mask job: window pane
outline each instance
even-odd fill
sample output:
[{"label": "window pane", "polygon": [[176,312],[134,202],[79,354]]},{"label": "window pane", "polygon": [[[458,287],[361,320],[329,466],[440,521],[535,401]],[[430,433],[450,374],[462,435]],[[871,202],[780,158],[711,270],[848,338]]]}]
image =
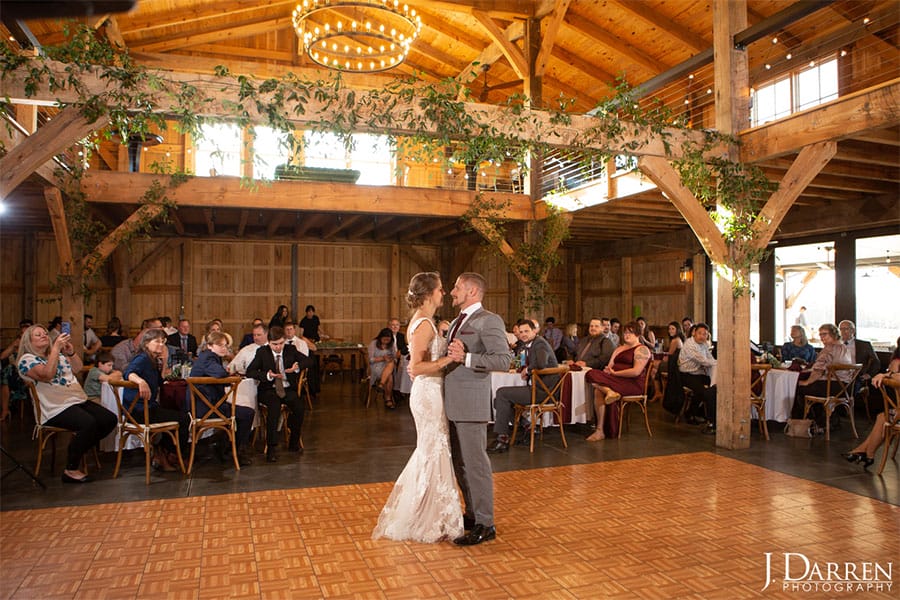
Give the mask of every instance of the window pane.
[{"label": "window pane", "polygon": [[797,92],[798,102],[797,109],[802,110],[822,103],[837,97],[837,58],[831,60],[800,72],[797,77]]},{"label": "window pane", "polygon": [[894,345],[900,332],[900,311],[895,307],[900,294],[900,235],[889,235],[856,240],[856,321],[858,338],[871,341],[877,349],[885,350]]},{"label": "window pane", "polygon": [[276,166],[289,163],[289,140],[291,134],[273,129],[274,128],[260,126],[255,128],[255,138],[253,142],[254,168],[254,178],[261,179],[273,179]]},{"label": "window pane", "polygon": [[241,152],[241,129],[235,124],[203,124],[200,129],[202,138],[197,140],[195,146],[195,174],[199,176],[227,175],[240,176],[241,172],[240,156]]},{"label": "window pane", "polygon": [[361,174],[357,183],[365,185],[393,185],[393,160],[389,136],[369,134],[353,134],[355,145],[351,153],[351,168],[359,170]]},{"label": "window pane", "polygon": [[776,272],[776,330],[781,338],[774,341],[779,345],[789,340],[790,327],[795,324],[805,325],[810,342],[821,345],[818,339],[818,326],[825,323],[835,323],[834,307],[835,289],[834,264],[834,242],[824,241],[814,244],[780,247],[775,249]]},{"label": "window pane", "polygon": [[313,132],[305,132],[304,166],[312,167],[341,169],[347,169],[346,151],[342,142],[336,134]]},{"label": "window pane", "polygon": [[790,78],[786,78],[760,88],[754,93],[753,99],[755,119],[754,124],[759,125],[789,115],[791,111],[791,101]]}]

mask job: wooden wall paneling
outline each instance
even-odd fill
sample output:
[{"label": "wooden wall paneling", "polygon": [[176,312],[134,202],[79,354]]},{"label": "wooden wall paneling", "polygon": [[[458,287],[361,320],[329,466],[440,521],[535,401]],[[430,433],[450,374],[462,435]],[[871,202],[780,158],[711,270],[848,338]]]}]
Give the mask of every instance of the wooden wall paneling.
[{"label": "wooden wall paneling", "polygon": [[678,281],[678,273],[684,259],[683,253],[672,252],[668,253],[632,259],[632,283],[633,303],[641,308],[641,314],[646,318],[649,325],[663,328],[669,321],[682,319],[689,307],[684,285]]},{"label": "wooden wall paneling", "polygon": [[630,321],[635,315],[636,309],[633,298],[632,279],[632,257],[622,257],[621,263],[622,317],[620,317],[623,323]]},{"label": "wooden wall paneling", "polygon": [[48,324],[53,317],[60,314],[61,306],[59,301],[60,295],[52,289],[56,281],[57,274],[61,272],[55,237],[51,234],[38,234],[36,238],[35,251],[35,300],[35,313],[32,317],[36,323]]},{"label": "wooden wall paneling", "polygon": [[[122,324],[131,331],[138,332],[142,320],[158,316],[165,315],[175,318],[179,315],[181,300],[181,267],[182,257],[178,246],[159,251],[154,263],[137,281],[131,283],[129,291],[130,303],[130,320]],[[133,241],[123,249],[128,257],[127,262],[128,268],[141,262],[158,248],[158,239]],[[123,284],[128,286],[127,279]],[[189,313],[187,318],[193,318]]]},{"label": "wooden wall paneling", "polygon": [[401,299],[401,290],[405,288],[402,275],[400,271],[400,253],[398,244],[394,244],[390,246],[391,257],[390,268],[390,277],[389,318],[394,315],[399,315],[402,310],[401,303],[405,304]]},{"label": "wooden wall paneling", "polygon": [[26,288],[25,290],[26,254],[25,247],[28,236],[3,234],[3,243],[0,247],[0,297],[0,342],[5,349],[8,340],[10,341],[18,335],[18,322],[25,317],[33,318],[31,314],[32,308],[25,304]]},{"label": "wooden wall paneling", "polygon": [[621,261],[617,259],[604,259],[599,261],[593,261],[582,265],[582,322],[587,323],[591,318],[600,317],[616,317],[624,322],[628,320],[624,312],[622,302],[622,274]]}]

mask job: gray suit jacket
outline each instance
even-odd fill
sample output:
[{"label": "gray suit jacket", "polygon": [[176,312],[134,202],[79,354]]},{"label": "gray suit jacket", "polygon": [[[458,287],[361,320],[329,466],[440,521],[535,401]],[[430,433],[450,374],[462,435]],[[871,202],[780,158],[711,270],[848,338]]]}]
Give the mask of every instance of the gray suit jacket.
[{"label": "gray suit jacket", "polygon": [[615,347],[614,342],[609,338],[601,335],[596,337],[585,337],[580,339],[575,355],[574,361],[584,361],[588,367],[595,369],[602,369],[608,364]]},{"label": "gray suit jacket", "polygon": [[[444,393],[445,412],[449,420],[467,422],[487,422],[491,420],[491,371],[508,371],[512,356],[507,340],[503,321],[499,316],[482,308],[474,313],[456,333],[455,337],[463,342],[470,357],[471,368],[456,362],[445,378]],[[451,332],[456,320],[451,325]]]}]

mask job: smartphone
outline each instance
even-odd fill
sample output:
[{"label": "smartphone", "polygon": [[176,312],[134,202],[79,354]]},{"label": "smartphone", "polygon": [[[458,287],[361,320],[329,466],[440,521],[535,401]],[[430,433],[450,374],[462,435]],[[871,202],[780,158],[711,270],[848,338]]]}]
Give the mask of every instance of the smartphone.
[{"label": "smartphone", "polygon": [[71,335],[71,323],[67,321],[63,321],[61,324],[61,333],[69,335]]}]

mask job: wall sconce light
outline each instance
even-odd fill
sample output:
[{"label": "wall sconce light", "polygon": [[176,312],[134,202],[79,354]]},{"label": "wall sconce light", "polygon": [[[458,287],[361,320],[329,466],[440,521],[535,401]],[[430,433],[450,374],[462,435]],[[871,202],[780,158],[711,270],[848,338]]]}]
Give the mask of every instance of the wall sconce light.
[{"label": "wall sconce light", "polygon": [[679,281],[682,283],[692,283],[693,279],[693,274],[692,263],[690,259],[687,259],[681,267],[679,273]]}]

